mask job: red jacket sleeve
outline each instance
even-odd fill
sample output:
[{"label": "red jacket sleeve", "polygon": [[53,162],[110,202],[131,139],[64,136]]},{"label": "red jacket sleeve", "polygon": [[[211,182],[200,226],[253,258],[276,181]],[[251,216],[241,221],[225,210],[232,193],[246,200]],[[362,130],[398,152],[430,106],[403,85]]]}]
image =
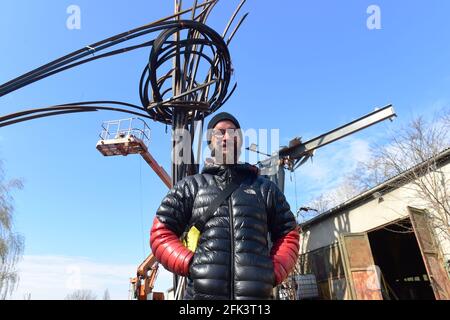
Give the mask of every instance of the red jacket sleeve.
[{"label": "red jacket sleeve", "polygon": [[189,273],[189,268],[193,253],[183,245],[177,235],[156,218],[155,218],[152,226],[150,238],[150,244],[152,252],[158,261],[168,270],[180,276],[187,276]]},{"label": "red jacket sleeve", "polygon": [[286,279],[289,274],[294,268],[298,258],[299,252],[299,232],[297,228],[296,228],[280,238],[273,245],[271,252],[271,257],[274,265],[275,279],[275,285],[279,285]]}]

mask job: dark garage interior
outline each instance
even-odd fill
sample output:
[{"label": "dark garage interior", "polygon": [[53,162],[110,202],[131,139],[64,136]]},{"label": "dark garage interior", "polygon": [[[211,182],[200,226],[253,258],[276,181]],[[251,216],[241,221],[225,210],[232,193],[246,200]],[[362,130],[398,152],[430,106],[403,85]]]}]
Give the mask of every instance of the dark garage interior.
[{"label": "dark garage interior", "polygon": [[380,268],[382,281],[381,284],[384,299],[397,300],[434,300],[435,298],[428,277],[417,240],[412,228],[411,223],[409,218],[397,222],[386,226],[382,228],[368,233],[371,248],[375,264]]}]

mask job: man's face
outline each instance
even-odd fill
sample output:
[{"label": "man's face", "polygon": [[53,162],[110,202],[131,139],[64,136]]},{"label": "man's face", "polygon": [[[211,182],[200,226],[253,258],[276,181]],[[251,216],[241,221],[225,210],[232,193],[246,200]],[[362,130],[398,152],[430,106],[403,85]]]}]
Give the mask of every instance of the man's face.
[{"label": "man's face", "polygon": [[240,150],[242,142],[239,136],[238,130],[233,122],[228,120],[224,120],[217,123],[213,129],[212,134],[211,143],[215,151],[215,158],[217,163],[224,164],[230,164],[237,163],[238,158],[240,154]]}]

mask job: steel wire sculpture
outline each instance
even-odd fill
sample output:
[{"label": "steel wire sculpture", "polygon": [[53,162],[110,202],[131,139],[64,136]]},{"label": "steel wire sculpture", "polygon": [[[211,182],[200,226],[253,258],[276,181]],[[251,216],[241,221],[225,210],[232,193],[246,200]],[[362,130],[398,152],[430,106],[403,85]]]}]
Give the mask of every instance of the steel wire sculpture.
[{"label": "steel wire sculpture", "polygon": [[[55,60],[5,83],[0,86],[0,98],[19,89],[56,74],[89,62],[139,49],[152,47],[149,58],[141,77],[139,86],[140,106],[130,103],[118,101],[93,101],[77,102],[21,111],[0,117],[0,127],[6,126],[28,120],[61,114],[107,110],[124,112],[172,125],[177,121],[176,113],[179,109],[186,114],[184,122],[200,120],[220,108],[233,93],[236,85],[229,91],[230,80],[232,72],[231,58],[227,46],[248,14],[242,17],[227,40],[224,39],[228,33],[245,0],[240,3],[227,25],[222,36],[205,24],[208,17],[218,0],[210,0],[199,4],[195,1],[193,7],[181,11],[181,1],[175,1],[176,7],[175,14],[146,25],[125,32],[90,45]],[[155,39],[145,41],[139,44],[116,49],[119,44],[159,32]],[[208,65],[206,77],[200,78],[198,70],[201,63]],[[183,15],[191,15],[190,19],[182,20]],[[173,63],[172,67],[167,70],[167,63]],[[166,71],[159,75],[165,67]],[[186,36],[182,39],[183,31]],[[197,14],[198,9],[202,10]]]},{"label": "steel wire sculpture", "polygon": [[[226,102],[236,89],[236,84],[229,90],[233,70],[228,46],[248,14],[243,15],[237,23],[234,22],[246,0],[241,1],[232,15],[221,35],[206,25],[207,19],[219,0],[206,0],[201,3],[195,0],[192,7],[182,10],[181,0],[175,0],[175,14],[140,27],[130,30],[87,46],[44,65],[5,83],[0,86],[0,98],[19,89],[56,74],[96,60],[144,48],[151,48],[148,61],[143,70],[139,84],[139,94],[141,105],[120,101],[103,100],[66,103],[42,108],[30,109],[0,116],[0,127],[7,126],[29,120],[57,115],[104,110],[122,112],[170,125],[175,133],[177,129],[189,130],[191,137],[194,142],[194,121],[201,121],[201,129],[205,117],[216,111]],[[174,184],[185,176],[198,172],[198,164],[194,165],[191,141],[190,147],[191,159],[189,164],[179,160],[172,163],[172,178]],[[135,39],[140,39],[153,34],[157,35],[151,39],[147,39],[141,43],[117,48],[122,44]],[[174,155],[173,159],[182,158],[183,154]],[[235,28],[230,32],[233,23]]]}]

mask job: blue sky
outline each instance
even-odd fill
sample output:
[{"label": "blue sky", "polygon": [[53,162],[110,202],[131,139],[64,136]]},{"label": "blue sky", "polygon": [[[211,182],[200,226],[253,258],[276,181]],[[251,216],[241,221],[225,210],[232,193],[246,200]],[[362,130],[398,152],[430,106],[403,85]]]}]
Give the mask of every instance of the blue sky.
[{"label": "blue sky", "polygon": [[[423,114],[428,116],[440,108],[447,106],[450,99],[450,28],[448,24],[449,1],[377,1],[288,0],[276,2],[249,0],[243,10],[251,13],[230,47],[238,89],[222,110],[236,114],[244,128],[280,129],[281,144],[296,136],[309,138],[350,121],[389,103],[393,103],[399,117],[394,123],[383,123],[319,151],[313,163],[309,163],[296,172],[297,198],[288,173],[286,194],[292,206],[300,205],[334,185],[357,161],[367,156],[369,143],[384,140],[386,130],[394,130],[413,116]],[[104,158],[95,148],[102,121],[127,117],[110,111],[40,119],[0,129],[0,154],[7,176],[24,179],[24,189],[14,193],[16,210],[15,227],[26,239],[25,258],[21,265],[26,286],[22,285],[15,297],[30,291],[33,298],[63,298],[68,290],[63,281],[46,291],[39,289],[56,274],[67,278],[71,264],[83,266],[81,273],[88,278],[82,286],[100,293],[108,287],[113,298],[127,298],[128,279],[149,252],[148,232],[156,210],[167,189],[139,156]],[[107,37],[173,13],[173,1],[112,1],[100,0],[42,1],[4,0],[0,6],[0,84],[60,56]],[[138,81],[149,53],[145,50],[94,62],[49,78],[0,99],[1,114],[36,107],[82,100],[119,100],[138,103]],[[151,152],[166,169],[170,168],[170,138],[162,124],[152,122]],[[238,2],[221,0],[211,17],[208,25],[221,32]],[[81,8],[81,30],[70,30],[66,28],[67,8],[74,3]],[[369,30],[365,24],[369,16],[365,10],[374,3],[381,9],[381,30]],[[54,273],[33,282],[32,266],[47,264]],[[112,283],[100,270],[119,268]]]}]

